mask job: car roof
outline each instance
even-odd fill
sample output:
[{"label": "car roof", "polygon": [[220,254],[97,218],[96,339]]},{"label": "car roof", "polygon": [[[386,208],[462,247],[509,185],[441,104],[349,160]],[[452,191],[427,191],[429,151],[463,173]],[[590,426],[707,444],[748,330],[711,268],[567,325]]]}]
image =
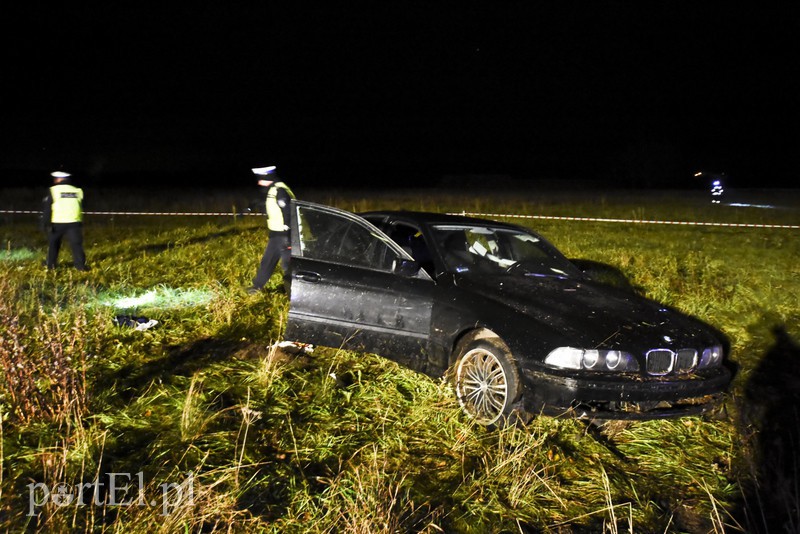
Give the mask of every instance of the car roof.
[{"label": "car roof", "polygon": [[357,214],[362,217],[382,217],[389,218],[393,220],[402,220],[420,225],[453,224],[471,224],[488,225],[507,228],[520,229],[519,225],[504,223],[492,220],[460,215],[454,215],[443,213],[414,211],[398,210],[386,210],[384,211],[374,211],[359,213]]}]

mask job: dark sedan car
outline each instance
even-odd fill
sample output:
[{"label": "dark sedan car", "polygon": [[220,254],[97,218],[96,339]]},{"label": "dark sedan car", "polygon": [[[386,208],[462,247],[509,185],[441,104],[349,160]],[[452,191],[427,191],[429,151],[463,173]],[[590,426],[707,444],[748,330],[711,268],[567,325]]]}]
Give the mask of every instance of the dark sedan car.
[{"label": "dark sedan car", "polygon": [[448,374],[464,412],[483,425],[491,425],[514,416],[567,413],[584,418],[643,419],[699,413],[712,406],[732,381],[723,336],[708,325],[634,293],[595,282],[538,234],[511,224],[443,214],[408,212],[374,212],[357,215],[327,206],[297,201],[293,209],[290,307],[285,339],[379,354],[434,377]]}]

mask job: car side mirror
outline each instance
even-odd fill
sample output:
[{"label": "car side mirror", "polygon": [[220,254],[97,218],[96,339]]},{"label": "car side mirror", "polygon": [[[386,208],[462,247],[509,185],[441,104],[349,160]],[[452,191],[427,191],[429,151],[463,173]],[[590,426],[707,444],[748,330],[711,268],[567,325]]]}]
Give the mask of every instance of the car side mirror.
[{"label": "car side mirror", "polygon": [[393,272],[400,275],[410,277],[415,276],[419,271],[421,267],[419,262],[415,260],[399,257],[394,261]]}]

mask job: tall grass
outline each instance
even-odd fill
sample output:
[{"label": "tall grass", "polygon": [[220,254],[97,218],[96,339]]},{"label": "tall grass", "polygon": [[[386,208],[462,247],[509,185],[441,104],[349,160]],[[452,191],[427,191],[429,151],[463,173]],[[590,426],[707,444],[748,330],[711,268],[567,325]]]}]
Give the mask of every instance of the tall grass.
[{"label": "tall grass", "polygon": [[[559,221],[525,221],[572,257],[600,261],[620,270],[640,291],[717,325],[730,338],[733,358],[742,366],[724,408],[713,417],[611,424],[598,429],[576,421],[537,417],[526,428],[483,429],[465,420],[447,382],[425,378],[377,356],[323,348],[293,354],[278,348],[289,303],[281,293],[245,294],[267,237],[259,218],[87,218],[86,241],[91,273],[43,270],[44,244],[33,219],[19,216],[0,227],[6,254],[0,257],[0,523],[4,530],[112,532],[667,532],[776,531],[798,526],[797,468],[764,463],[764,443],[784,445],[787,437],[772,427],[769,376],[791,385],[792,363],[764,372],[763,363],[775,356],[798,357],[800,253],[796,232],[781,230],[639,226]],[[387,207],[447,211],[623,216],[765,222],[766,211],[712,210],[702,199],[605,195],[599,201],[578,196],[533,194],[494,198],[400,192],[377,196],[311,190],[303,196],[360,211]],[[104,481],[101,503],[60,506],[49,500],[30,513],[29,484],[72,487]],[[109,473],[141,474],[145,505],[108,506]],[[113,324],[117,314],[146,316],[160,323],[144,332]],[[180,484],[192,480],[192,499],[178,499]],[[796,210],[774,213],[776,222],[797,219]],[[204,198],[199,206],[219,211],[214,199]],[[230,205],[243,203],[232,194],[218,201]],[[143,207],[147,201],[127,198],[126,205]],[[169,507],[161,507],[166,487]],[[281,285],[277,274],[268,288]]]}]

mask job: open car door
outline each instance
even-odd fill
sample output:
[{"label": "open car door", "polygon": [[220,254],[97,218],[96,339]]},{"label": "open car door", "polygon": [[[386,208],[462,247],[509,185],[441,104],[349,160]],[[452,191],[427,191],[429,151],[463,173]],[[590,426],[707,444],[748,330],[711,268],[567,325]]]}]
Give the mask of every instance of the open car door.
[{"label": "open car door", "polygon": [[292,218],[292,256],[290,264],[290,307],[285,339],[326,346],[375,353],[401,362],[413,368],[419,368],[424,360],[421,356],[427,353],[430,334],[434,282],[406,252],[373,225],[356,215],[334,208],[302,201],[293,201]]}]

